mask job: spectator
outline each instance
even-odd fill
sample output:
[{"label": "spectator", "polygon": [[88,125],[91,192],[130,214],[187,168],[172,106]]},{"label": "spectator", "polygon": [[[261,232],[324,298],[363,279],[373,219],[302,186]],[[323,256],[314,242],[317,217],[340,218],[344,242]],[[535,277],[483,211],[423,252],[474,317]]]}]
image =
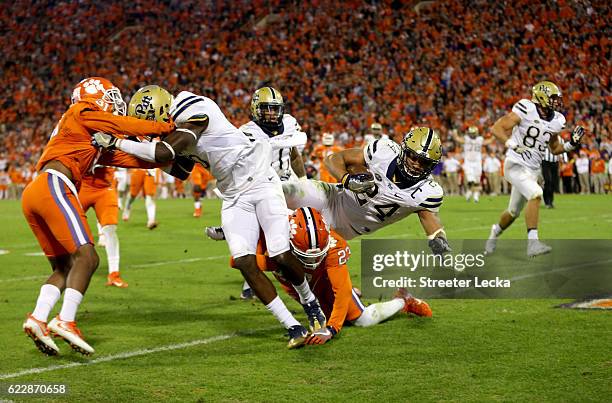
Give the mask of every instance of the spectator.
[{"label": "spectator", "polygon": [[449,153],[447,157],[443,161],[443,172],[445,176],[445,188],[445,192],[451,195],[459,195],[459,182],[458,173],[461,167],[461,162],[455,158],[455,153]]},{"label": "spectator", "polygon": [[603,194],[607,180],[606,167],[606,162],[598,152],[598,154],[593,161],[592,159],[591,166],[591,182],[593,185],[593,192],[597,194]]},{"label": "spectator", "polygon": [[489,195],[495,196],[501,193],[501,184],[500,177],[501,165],[501,161],[498,159],[493,151],[490,151],[488,155],[485,158],[483,166],[483,170],[489,186]]},{"label": "spectator", "polygon": [[580,194],[590,194],[590,186],[589,175],[590,161],[587,152],[584,150],[580,150],[579,156],[576,160],[575,165],[579,183],[580,187]]}]

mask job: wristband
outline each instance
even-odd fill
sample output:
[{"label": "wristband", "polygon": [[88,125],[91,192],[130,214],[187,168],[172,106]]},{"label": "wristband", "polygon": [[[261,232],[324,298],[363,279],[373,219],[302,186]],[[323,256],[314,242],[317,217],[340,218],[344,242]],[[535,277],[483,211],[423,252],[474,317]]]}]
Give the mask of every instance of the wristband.
[{"label": "wristband", "polygon": [[329,330],[332,335],[333,336],[334,336],[338,333],[337,332],[333,327],[334,326],[329,325],[325,327],[327,327],[328,331]]},{"label": "wristband", "polygon": [[442,234],[445,238],[446,236],[446,234],[442,226],[441,228],[440,228],[430,235],[427,236],[428,240],[432,240],[436,238],[439,234]]}]

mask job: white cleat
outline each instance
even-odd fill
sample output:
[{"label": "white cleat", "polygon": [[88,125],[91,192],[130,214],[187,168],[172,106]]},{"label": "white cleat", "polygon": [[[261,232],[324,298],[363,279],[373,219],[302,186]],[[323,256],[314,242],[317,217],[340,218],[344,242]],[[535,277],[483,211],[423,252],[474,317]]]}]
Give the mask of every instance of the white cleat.
[{"label": "white cleat", "polygon": [[71,322],[60,320],[58,314],[48,325],[49,331],[63,339],[71,346],[71,348],[75,351],[85,355],[93,354],[95,351],[82,337],[80,330],[76,327],[76,322]]},{"label": "white cleat", "polygon": [[552,247],[536,239],[528,240],[527,253],[528,257],[534,257],[540,255],[546,254],[551,252]]},{"label": "white cleat", "polygon": [[59,349],[53,340],[51,336],[46,323],[37,320],[29,313],[26,320],[23,324],[23,329],[27,336],[33,340],[38,350],[47,355],[52,356],[59,354]]},{"label": "white cleat", "polygon": [[127,209],[123,210],[122,216],[122,220],[126,222],[129,221],[130,215],[130,209],[126,208]]},{"label": "white cleat", "polygon": [[222,227],[206,227],[205,230],[206,235],[211,239],[217,241],[225,240],[225,236]]},{"label": "white cleat", "polygon": [[485,244],[485,253],[487,254],[491,254],[495,251],[497,242],[497,237],[495,234],[495,225],[493,225],[491,229],[490,235]]}]

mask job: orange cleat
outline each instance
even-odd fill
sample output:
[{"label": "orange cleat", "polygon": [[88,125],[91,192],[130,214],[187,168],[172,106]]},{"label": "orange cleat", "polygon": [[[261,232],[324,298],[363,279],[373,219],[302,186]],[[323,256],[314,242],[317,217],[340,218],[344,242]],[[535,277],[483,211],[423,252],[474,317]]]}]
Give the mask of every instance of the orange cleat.
[{"label": "orange cleat", "polygon": [[193,217],[198,218],[201,216],[202,212],[202,208],[200,207],[201,208],[197,208],[194,210]]},{"label": "orange cleat", "polygon": [[71,347],[75,351],[85,355],[93,354],[95,351],[84,339],[81,332],[78,328],[75,321],[70,322],[61,320],[58,315],[48,324],[48,328],[52,334],[65,340]]},{"label": "orange cleat", "polygon": [[404,299],[405,303],[404,307],[402,311],[407,313],[411,313],[418,316],[425,317],[432,317],[432,311],[428,303],[420,299],[414,297],[404,288],[399,288],[393,297],[400,298]]},{"label": "orange cleat", "polygon": [[120,276],[120,272],[113,272],[109,274],[108,273],[106,286],[114,286],[120,288],[126,288],[128,287],[128,283],[123,280]]},{"label": "orange cleat", "polygon": [[23,325],[23,330],[34,342],[39,351],[47,355],[51,356],[59,354],[59,349],[51,337],[46,323],[36,319],[30,314],[28,314],[26,320]]}]

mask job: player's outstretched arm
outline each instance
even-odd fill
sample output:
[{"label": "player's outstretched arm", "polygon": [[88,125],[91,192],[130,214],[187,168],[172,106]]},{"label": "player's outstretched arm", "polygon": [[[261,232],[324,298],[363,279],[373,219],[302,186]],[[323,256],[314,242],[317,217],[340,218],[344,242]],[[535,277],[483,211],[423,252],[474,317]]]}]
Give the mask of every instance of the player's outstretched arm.
[{"label": "player's outstretched arm", "polygon": [[350,173],[365,172],[366,170],[366,162],[363,154],[363,150],[359,148],[353,148],[331,154],[325,158],[324,163],[330,174],[338,180],[341,180],[345,175]]},{"label": "player's outstretched arm", "polygon": [[451,130],[450,133],[454,141],[455,141],[460,144],[464,144],[465,142],[465,140],[457,135],[457,134],[456,130]]},{"label": "player's outstretched arm", "polygon": [[434,254],[443,254],[452,251],[446,239],[446,234],[437,214],[428,210],[422,210],[417,212],[422,226],[429,240],[429,246]]},{"label": "player's outstretched arm", "polygon": [[306,173],[303,160],[301,155],[297,147],[292,147],[290,155],[291,161],[291,166],[298,178],[302,178],[306,176]]},{"label": "player's outstretched arm", "polygon": [[585,133],[584,127],[580,126],[576,126],[572,133],[572,135],[569,142],[561,143],[558,135],[553,135],[549,142],[549,148],[552,154],[561,154],[567,152],[572,151],[578,148]]}]

